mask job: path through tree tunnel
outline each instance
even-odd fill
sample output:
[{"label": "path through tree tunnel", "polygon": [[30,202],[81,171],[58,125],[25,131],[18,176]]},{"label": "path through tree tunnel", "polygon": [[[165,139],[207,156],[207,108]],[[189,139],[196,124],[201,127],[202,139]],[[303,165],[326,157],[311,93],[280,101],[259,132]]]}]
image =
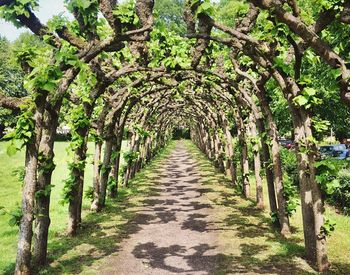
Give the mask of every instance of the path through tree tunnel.
[{"label": "path through tree tunnel", "polygon": [[[50,222],[50,196],[53,183],[55,137],[58,126],[70,126],[68,176],[65,182],[62,202],[68,206],[67,234],[73,239],[80,234],[83,225],[82,210],[84,192],[92,201],[90,211],[102,216],[109,203],[115,203],[121,191],[128,189],[132,181],[170,142],[179,126],[189,129],[191,140],[212,163],[215,168],[229,179],[231,190],[238,190],[248,202],[253,194],[257,217],[267,209],[279,238],[294,239],[290,219],[297,207],[296,198],[300,199],[303,222],[305,258],[314,269],[323,272],[330,268],[325,242],[332,229],[332,223],[324,217],[324,197],[334,191],[321,173],[323,168],[332,167],[321,161],[317,146],[328,130],[327,120],[334,119],[322,109],[322,103],[327,105],[331,98],[337,98],[337,106],[347,114],[350,100],[348,63],[346,49],[337,32],[347,33],[349,1],[324,1],[316,4],[311,1],[250,0],[244,1],[217,1],[201,0],[173,1],[174,19],[165,10],[155,9],[153,0],[118,1],[113,0],[65,1],[72,18],[56,17],[46,24],[41,23],[35,13],[39,1],[0,0],[0,15],[8,21],[28,29],[35,35],[38,43],[22,43],[17,53],[18,62],[26,75],[27,96],[18,99],[0,91],[0,107],[18,112],[17,125],[5,138],[9,141],[9,153],[25,148],[25,169],[15,274],[29,274],[46,265]],[[204,202],[198,168],[196,162],[185,149],[183,141],[179,143],[167,161],[162,164],[159,181],[160,195],[150,199],[140,208],[135,222],[142,228],[127,240],[119,256],[113,257],[113,265],[101,270],[108,273],[110,268],[127,273],[215,273],[217,266],[231,270],[230,260],[236,263],[234,271],[239,272],[248,267],[245,261],[254,260],[248,249],[258,252],[265,247],[241,242],[241,256],[221,252],[226,249],[217,238],[225,233],[216,217],[215,211]],[[296,159],[295,181],[290,180],[283,169],[279,139],[284,134],[289,134],[294,142],[293,155]],[[87,189],[85,175],[88,155],[87,146],[90,141],[94,143],[92,187]],[[262,267],[263,262],[258,259],[258,264],[248,268],[254,273],[275,271],[276,266]],[[173,7],[166,0],[158,1],[158,7]],[[122,141],[127,139],[128,149],[123,152]],[[257,238],[260,231],[256,228],[252,234]],[[287,270],[302,271],[288,265]],[[126,257],[131,262],[124,267]],[[184,18],[179,18],[179,9]]]},{"label": "path through tree tunnel", "polygon": [[[284,261],[275,256],[271,250],[271,244],[265,241],[273,235],[263,217],[253,205],[248,203],[243,209],[240,203],[244,200],[232,192],[232,188],[227,180],[216,178],[214,169],[203,168],[209,163],[198,159],[198,152],[189,141],[177,141],[170,151],[170,155],[159,164],[153,174],[148,179],[151,183],[153,194],[140,199],[138,203],[127,210],[136,213],[127,230],[129,235],[121,242],[117,252],[104,259],[104,263],[97,268],[98,274],[227,274],[231,273],[272,274],[283,272],[294,273],[302,272],[309,273],[312,269],[299,257],[297,261]],[[272,245],[282,246],[276,238]],[[250,215],[246,219],[243,213]],[[257,239],[253,240],[255,234]]]}]

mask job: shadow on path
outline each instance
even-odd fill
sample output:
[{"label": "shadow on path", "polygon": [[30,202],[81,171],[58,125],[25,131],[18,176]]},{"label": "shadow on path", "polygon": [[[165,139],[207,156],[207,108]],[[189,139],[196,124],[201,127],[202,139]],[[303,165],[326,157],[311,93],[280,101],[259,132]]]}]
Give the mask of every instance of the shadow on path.
[{"label": "shadow on path", "polygon": [[242,199],[228,184],[222,175],[216,173],[208,161],[197,160],[198,151],[188,150],[183,142],[178,142],[168,158],[147,168],[132,182],[131,189],[122,191],[120,197],[99,214],[89,213],[85,218],[81,234],[75,238],[68,238],[64,236],[56,236],[50,245],[50,255],[54,260],[47,270],[47,274],[75,273],[119,274],[241,274],[315,274],[303,259],[304,251],[299,238],[284,239],[270,227],[268,217],[254,206],[252,202]]},{"label": "shadow on path", "polygon": [[[214,173],[203,176],[199,163],[188,150],[183,143],[179,142],[174,150],[162,166],[161,173],[154,182],[159,190],[158,196],[152,196],[142,200],[142,207],[136,207],[137,214],[134,220],[140,230],[131,234],[129,239],[122,242],[120,250],[116,255],[111,256],[99,270],[99,274],[222,274],[235,273],[278,274],[301,274],[309,274],[309,266],[305,269],[293,260],[276,261],[279,256],[267,253],[272,247],[264,242],[272,240],[276,236],[266,222],[266,217],[255,211],[254,206],[248,206],[249,210],[238,208],[239,196],[232,194],[233,190],[227,188],[221,189],[216,187],[218,175]],[[250,241],[258,236],[265,241],[258,240],[258,244]],[[300,250],[296,249],[295,257],[300,256]]]}]

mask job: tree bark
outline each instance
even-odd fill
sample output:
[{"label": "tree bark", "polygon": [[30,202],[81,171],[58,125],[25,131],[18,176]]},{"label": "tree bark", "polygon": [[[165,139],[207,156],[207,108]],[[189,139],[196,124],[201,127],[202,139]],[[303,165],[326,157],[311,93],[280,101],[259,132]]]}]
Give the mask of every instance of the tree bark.
[{"label": "tree bark", "polygon": [[117,153],[114,159],[112,160],[111,165],[111,169],[109,177],[114,179],[114,183],[113,186],[110,187],[109,193],[109,197],[112,198],[116,198],[118,193],[119,185],[119,170],[121,143],[121,142],[118,141],[118,136],[112,150]]},{"label": "tree bark", "polygon": [[109,176],[111,169],[111,160],[113,144],[114,142],[113,137],[110,137],[106,140],[105,145],[104,156],[102,165],[101,174],[100,185],[99,204],[99,208],[103,208],[105,205],[107,189],[107,185]]},{"label": "tree bark", "polygon": [[224,116],[224,114],[223,114],[224,130],[226,138],[226,149],[227,153],[226,166],[225,164],[226,169],[226,173],[230,178],[233,186],[237,186],[237,177],[236,166],[234,160],[234,151],[232,143],[232,137],[229,126],[227,120]]},{"label": "tree bark", "polygon": [[[128,187],[129,180],[131,176],[131,172],[132,160],[131,160],[126,163],[126,169],[124,174],[123,185],[124,187]],[[130,142],[130,151],[134,152],[135,141],[136,139],[136,133],[133,133]]]},{"label": "tree bark", "polygon": [[95,211],[99,211],[99,204],[100,184],[100,172],[101,166],[100,166],[102,150],[102,143],[101,141],[97,141],[96,143],[95,141],[95,149],[93,167],[93,201],[91,205],[91,210]]},{"label": "tree bark", "polygon": [[243,193],[244,197],[249,198],[250,194],[249,172],[248,150],[246,139],[246,130],[240,112],[241,112],[239,109],[237,113],[236,111],[236,116],[238,129],[238,133],[239,143],[241,155],[240,163],[241,169],[241,182],[243,190]]},{"label": "tree bark", "polygon": [[307,257],[314,266],[320,271],[325,271],[329,269],[330,265],[326,251],[326,237],[321,232],[323,224],[323,216],[324,208],[319,185],[315,182],[315,158],[316,146],[311,141],[313,137],[312,130],[311,115],[301,107],[295,107],[293,100],[293,96],[298,95],[300,91],[299,86],[289,78],[285,79],[276,71],[272,74],[282,89],[288,102],[292,115],[295,138],[295,146],[297,154],[299,179],[300,183],[301,202],[303,218],[304,238]]},{"label": "tree bark", "polygon": [[52,174],[55,168],[53,160],[54,158],[54,143],[57,125],[58,125],[58,116],[56,111],[50,108],[45,113],[44,126],[39,150],[42,160],[39,161],[37,185],[37,192],[42,192],[40,195],[36,197],[36,215],[34,237],[33,254],[34,262],[34,266],[39,267],[45,265],[47,260],[47,247],[49,227],[51,222],[50,217],[50,208],[51,182]]},{"label": "tree bark", "polygon": [[[74,178],[74,182],[72,187],[71,194],[70,193],[71,198],[68,209],[69,215],[67,233],[70,236],[76,236],[78,228],[81,222],[81,213],[83,193],[84,177],[84,170],[80,167],[74,166],[71,172]],[[79,129],[79,135],[84,139],[81,145],[75,150],[74,155],[74,163],[80,163],[85,162],[86,158],[87,144],[87,136],[89,127],[87,126]]]},{"label": "tree bark", "polygon": [[[289,218],[286,209],[286,200],[284,196],[283,175],[282,169],[282,165],[280,153],[280,146],[278,140],[278,132],[277,127],[273,119],[272,111],[270,109],[265,89],[263,85],[258,85],[257,96],[261,105],[262,112],[263,112],[267,120],[269,129],[267,133],[271,141],[271,151],[272,157],[273,173],[274,185],[276,189],[277,194],[278,210],[278,218],[282,235],[286,236],[291,233],[290,228]],[[270,200],[276,200],[271,197],[276,196],[271,194]],[[275,195],[275,190],[273,192]]]},{"label": "tree bark", "polygon": [[252,134],[253,144],[253,149],[254,167],[256,186],[256,199],[257,207],[261,209],[264,209],[263,187],[261,175],[261,166],[260,153],[260,149],[257,132],[255,121],[255,117],[251,116],[250,122],[251,136]]},{"label": "tree bark", "polygon": [[[274,165],[271,159],[270,149],[269,146],[266,141],[266,137],[261,139],[262,147],[262,153],[263,165],[265,169],[267,185],[268,193],[269,200],[270,212],[275,213],[279,213],[278,210],[277,206],[275,189],[274,182],[274,175],[272,165]],[[265,127],[264,123],[261,119],[257,121],[257,125],[260,133],[265,133]],[[279,218],[274,224],[280,227]]]},{"label": "tree bark", "polygon": [[301,201],[303,218],[304,238],[307,257],[318,270],[323,271],[329,269],[330,266],[326,252],[326,236],[321,232],[324,221],[323,215],[324,209],[320,188],[315,179],[316,172],[315,165],[315,160],[316,146],[310,143],[307,150],[303,148],[304,144],[308,144],[308,139],[312,137],[311,120],[310,116],[301,110],[299,112],[300,116],[295,116],[295,121],[299,127],[296,129],[295,134],[296,147],[298,154],[298,162],[301,197]]},{"label": "tree bark", "polygon": [[[130,179],[133,179],[135,177],[137,170],[137,165],[140,157],[139,157],[133,161],[130,166]],[[139,134],[136,133],[135,139],[134,141],[134,145],[132,149],[133,152],[139,152],[140,148],[140,138]]]},{"label": "tree bark", "polygon": [[25,174],[22,195],[22,216],[19,228],[19,235],[16,260],[15,274],[30,274],[31,270],[31,248],[33,232],[33,225],[35,205],[35,194],[37,182],[38,152],[42,133],[43,125],[44,108],[46,96],[42,95],[36,102],[36,109],[34,115],[34,132],[26,145],[25,164]]}]

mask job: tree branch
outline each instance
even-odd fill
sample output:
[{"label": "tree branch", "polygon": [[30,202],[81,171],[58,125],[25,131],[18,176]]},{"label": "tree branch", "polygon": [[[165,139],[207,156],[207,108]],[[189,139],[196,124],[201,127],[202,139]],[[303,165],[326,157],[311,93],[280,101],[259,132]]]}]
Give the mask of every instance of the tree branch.
[{"label": "tree branch", "polygon": [[28,97],[19,98],[6,96],[3,92],[0,91],[0,107],[13,110],[20,110],[20,106],[23,105],[28,98]]}]

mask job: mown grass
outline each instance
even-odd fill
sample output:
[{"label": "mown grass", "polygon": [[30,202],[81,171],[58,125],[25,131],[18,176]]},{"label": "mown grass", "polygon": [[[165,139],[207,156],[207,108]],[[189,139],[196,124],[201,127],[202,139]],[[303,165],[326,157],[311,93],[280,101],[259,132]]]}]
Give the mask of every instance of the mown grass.
[{"label": "mown grass", "polygon": [[108,260],[108,256],[116,252],[121,241],[139,229],[138,225],[132,222],[137,213],[131,209],[140,205],[142,200],[148,196],[156,194],[157,190],[154,185],[153,177],[158,174],[157,169],[161,161],[163,161],[173,148],[175,143],[170,143],[167,147],[162,150],[147,166],[142,169],[130,183],[128,188],[119,190],[118,197],[114,200],[109,200],[106,207],[98,214],[87,211],[79,235],[73,238],[67,236],[62,232],[57,232],[50,242],[49,251],[51,260],[48,267],[40,271],[40,274],[74,274],[82,272],[84,274],[95,274],[100,266],[104,261]]},{"label": "mown grass", "polygon": [[[66,150],[69,143],[65,142],[56,142],[55,147],[55,158],[56,168],[53,174],[52,182],[54,186],[52,190],[50,211],[51,215],[51,223],[49,235],[50,243],[49,250],[54,243],[55,238],[65,230],[67,222],[67,216],[68,206],[60,203],[62,196],[62,190],[64,185],[63,180],[67,178],[68,174],[67,164],[70,159]],[[6,211],[10,212],[18,208],[21,202],[21,186],[22,184],[17,175],[12,172],[15,170],[23,170],[24,162],[24,152],[19,152],[15,155],[10,157],[6,154],[6,142],[0,142],[0,206],[5,207]],[[17,243],[18,228],[15,226],[10,226],[8,222],[11,217],[8,215],[0,215],[0,274],[13,272]],[[85,171],[85,188],[92,185],[92,165],[93,143],[89,143],[88,152],[87,165]],[[83,215],[85,219],[89,212],[90,201],[84,197],[83,204]],[[49,257],[52,258],[52,253],[49,251]]]},{"label": "mown grass", "polygon": [[[66,151],[68,143],[64,142],[58,142],[55,146],[55,159],[56,167],[52,181],[55,186],[52,191],[51,210],[51,221],[48,254],[50,265],[39,273],[43,274],[52,274],[73,273],[92,268],[96,265],[99,259],[111,253],[115,250],[114,242],[117,242],[125,236],[126,232],[125,227],[134,214],[127,211],[128,205],[132,204],[130,198],[141,192],[145,196],[147,195],[146,188],[149,183],[146,179],[151,175],[156,166],[167,154],[172,147],[172,143],[155,158],[153,162],[132,181],[128,189],[119,189],[118,199],[108,201],[106,209],[97,214],[89,211],[90,201],[84,197],[83,206],[83,222],[82,229],[77,237],[71,239],[65,235],[67,220],[67,205],[60,205],[63,181],[68,175],[67,164],[69,160]],[[19,168],[23,169],[23,151],[11,157],[6,156],[6,143],[0,143],[0,205],[5,207],[8,212],[19,207],[21,199],[21,181],[11,172]],[[11,227],[8,223],[9,215],[0,216],[0,274],[8,274],[12,272],[14,267],[18,232],[18,227]],[[92,162],[93,144],[89,144],[88,157],[85,176],[85,188],[92,185]]]},{"label": "mown grass", "polygon": [[[229,212],[226,214],[224,208],[220,214],[227,224],[227,226],[236,228],[240,233],[236,234],[233,241],[229,233],[223,235],[224,241],[231,238],[230,242],[241,248],[241,257],[234,258],[234,260],[241,262],[246,272],[250,271],[259,273],[274,272],[278,270],[284,270],[284,274],[312,274],[316,273],[306,264],[303,237],[301,209],[299,205],[296,212],[291,219],[291,224],[293,228],[293,233],[291,237],[287,239],[281,237],[277,231],[272,227],[268,209],[268,201],[267,186],[264,190],[264,197],[266,210],[261,211],[255,207],[255,187],[254,176],[250,176],[251,188],[251,196],[249,200],[244,199],[236,190],[231,187],[228,179],[223,175],[215,170],[212,165],[201,152],[197,149],[193,143],[187,141],[186,145],[196,158],[200,165],[202,174],[207,179],[203,183],[216,189],[217,195],[212,195],[215,203],[226,207]],[[350,217],[336,213],[335,208],[326,205],[326,217],[336,221],[336,229],[328,239],[328,255],[332,265],[331,270],[326,274],[350,274],[350,239],[349,235],[350,221]],[[266,269],[262,267],[267,265]]]},{"label": "mown grass", "polygon": [[[159,175],[158,167],[172,150],[176,143],[172,142],[166,149],[136,176],[128,189],[121,189],[116,200],[108,201],[107,207],[100,213],[93,213],[88,210],[89,200],[84,200],[84,215],[82,229],[77,237],[70,238],[65,235],[65,230],[67,218],[67,206],[62,207],[59,203],[62,186],[61,180],[67,175],[66,165],[67,159],[65,152],[66,143],[57,144],[57,169],[54,176],[55,187],[53,191],[52,214],[52,224],[50,232],[49,253],[49,264],[40,274],[73,274],[81,272],[85,274],[93,274],[98,273],[98,269],[113,253],[117,252],[119,243],[141,228],[133,220],[137,214],[136,210],[144,198],[150,195],[154,195],[159,191],[153,180]],[[304,259],[304,253],[300,206],[291,221],[295,232],[291,238],[284,240],[270,224],[269,210],[261,211],[254,206],[254,181],[251,177],[252,191],[250,200],[243,199],[239,193],[231,187],[228,179],[214,169],[212,165],[190,141],[186,145],[199,162],[202,178],[202,183],[209,191],[205,194],[218,209],[217,218],[223,221],[224,233],[220,235],[219,241],[227,251],[222,251],[230,256],[229,261],[222,269],[223,274],[231,273],[232,269],[236,272],[273,274],[315,274]],[[336,230],[328,240],[329,258],[333,265],[329,274],[350,274],[349,232],[350,218],[336,213],[333,208],[327,207],[327,215],[337,222]],[[0,144],[0,187],[2,191],[0,194],[1,204],[10,209],[16,207],[16,202],[20,201],[20,183],[15,177],[11,175],[11,171],[18,166],[22,165],[23,155],[7,158],[3,144]],[[15,257],[17,233],[17,229],[7,225],[8,217],[0,216],[0,254],[0,273],[8,273],[12,271]],[[91,163],[87,167],[87,186],[91,184]],[[265,189],[265,201],[267,207],[268,199]]]}]

